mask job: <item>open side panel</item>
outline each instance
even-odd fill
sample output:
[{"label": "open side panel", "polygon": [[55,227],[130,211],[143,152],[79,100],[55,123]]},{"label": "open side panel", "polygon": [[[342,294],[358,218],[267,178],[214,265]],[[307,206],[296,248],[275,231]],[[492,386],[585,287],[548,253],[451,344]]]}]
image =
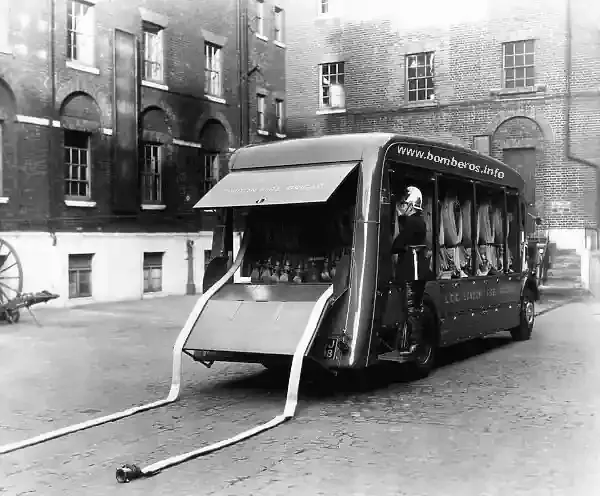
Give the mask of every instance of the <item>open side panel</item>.
[{"label": "open side panel", "polygon": [[185,350],[200,350],[231,353],[242,353],[280,355],[293,355],[315,305],[319,298],[328,288],[328,284],[278,285],[228,284],[221,289],[208,303],[196,323],[184,347]]},{"label": "open side panel", "polygon": [[351,163],[338,163],[293,167],[282,167],[269,169],[247,170],[238,172],[233,171],[216,184],[193,208],[206,209],[232,207],[257,206],[315,203],[322,203],[327,201],[345,179],[356,167],[358,162]]}]

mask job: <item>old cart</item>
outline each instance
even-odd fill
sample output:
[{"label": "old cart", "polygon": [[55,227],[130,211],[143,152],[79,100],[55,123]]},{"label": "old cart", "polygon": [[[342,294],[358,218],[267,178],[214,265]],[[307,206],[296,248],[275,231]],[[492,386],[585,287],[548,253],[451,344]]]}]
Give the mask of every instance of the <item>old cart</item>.
[{"label": "old cart", "polygon": [[21,262],[15,249],[8,241],[0,238],[0,319],[4,320],[9,323],[15,323],[19,321],[20,317],[20,310],[24,308],[27,309],[36,304],[49,301],[58,297],[58,295],[45,291],[34,293],[23,293],[23,270]]}]

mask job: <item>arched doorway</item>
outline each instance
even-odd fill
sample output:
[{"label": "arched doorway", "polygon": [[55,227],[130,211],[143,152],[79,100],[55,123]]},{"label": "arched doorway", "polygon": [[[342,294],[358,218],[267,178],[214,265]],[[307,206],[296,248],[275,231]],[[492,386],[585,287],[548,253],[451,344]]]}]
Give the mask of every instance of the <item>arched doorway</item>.
[{"label": "arched doorway", "polygon": [[492,137],[492,155],[501,160],[514,169],[522,176],[525,182],[525,197],[530,215],[527,220],[527,226],[528,232],[534,232],[536,227],[532,216],[543,215],[544,209],[544,199],[536,179],[537,165],[544,162],[544,136],[541,128],[538,123],[529,117],[521,116],[515,116],[503,121],[496,129]]}]

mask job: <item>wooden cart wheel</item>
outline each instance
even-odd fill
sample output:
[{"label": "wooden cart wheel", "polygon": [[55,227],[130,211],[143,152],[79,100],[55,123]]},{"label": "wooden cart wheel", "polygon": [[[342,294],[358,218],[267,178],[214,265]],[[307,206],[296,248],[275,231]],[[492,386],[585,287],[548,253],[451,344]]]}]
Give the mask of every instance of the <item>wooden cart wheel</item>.
[{"label": "wooden cart wheel", "polygon": [[13,246],[5,240],[0,238],[0,305],[5,305],[11,300],[15,298],[21,294],[23,287],[23,271],[21,262]]}]

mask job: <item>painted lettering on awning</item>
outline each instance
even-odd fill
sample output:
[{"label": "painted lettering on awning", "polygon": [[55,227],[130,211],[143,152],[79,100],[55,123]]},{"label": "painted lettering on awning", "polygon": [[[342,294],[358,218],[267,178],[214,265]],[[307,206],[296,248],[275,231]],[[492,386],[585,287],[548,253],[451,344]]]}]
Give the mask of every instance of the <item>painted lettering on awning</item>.
[{"label": "painted lettering on awning", "polygon": [[282,191],[310,191],[322,189],[326,186],[324,183],[318,183],[314,184],[296,184],[288,185],[283,187],[279,186],[272,186],[256,188],[227,188],[223,190],[226,192],[232,194],[259,193],[278,193]]}]

